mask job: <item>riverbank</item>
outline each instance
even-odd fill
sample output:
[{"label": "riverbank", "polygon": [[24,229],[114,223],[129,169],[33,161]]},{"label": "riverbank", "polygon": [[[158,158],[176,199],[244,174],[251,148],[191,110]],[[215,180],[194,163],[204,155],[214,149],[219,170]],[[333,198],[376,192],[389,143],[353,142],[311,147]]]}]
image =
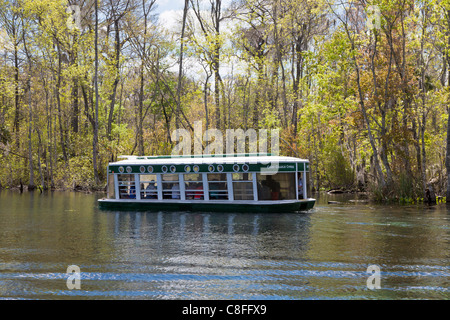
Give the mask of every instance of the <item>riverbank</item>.
[{"label": "riverbank", "polygon": [[[378,204],[382,205],[395,204],[402,205],[421,204],[425,204],[429,205],[446,203],[446,197],[440,196],[436,196],[435,201],[425,201],[424,198],[418,198],[414,199],[410,198],[401,198],[397,197],[380,200],[375,198],[370,192],[364,191],[347,190],[337,189],[331,189],[333,190],[314,192],[312,193],[312,197],[317,199],[327,197],[325,198],[330,198],[324,202],[331,205],[354,204]],[[99,187],[92,186],[86,187],[76,186],[72,188],[43,188],[39,185],[32,189],[25,185],[20,186],[6,187],[0,188],[0,191],[5,190],[15,191],[20,193],[29,192],[36,192],[41,193],[50,191],[71,192],[90,194],[99,193],[106,193],[106,186],[97,186]]]},{"label": "riverbank", "polygon": [[21,193],[26,192],[39,192],[41,193],[47,191],[55,191],[76,192],[87,193],[106,192],[106,186],[91,186],[87,187],[77,186],[70,188],[57,187],[49,188],[45,188],[39,185],[32,187],[25,185],[21,185],[17,186],[10,187],[8,186],[4,187],[0,186],[0,191],[5,190],[17,191]]},{"label": "riverbank", "polygon": [[428,198],[424,197],[405,197],[394,195],[391,197],[381,197],[376,193],[372,193],[368,191],[342,190],[344,189],[331,189],[333,190],[323,191],[321,192],[331,195],[347,195],[355,198],[344,202],[340,201],[330,200],[328,204],[356,203],[367,203],[390,204],[433,204],[446,203],[446,196],[437,195],[429,196]]}]

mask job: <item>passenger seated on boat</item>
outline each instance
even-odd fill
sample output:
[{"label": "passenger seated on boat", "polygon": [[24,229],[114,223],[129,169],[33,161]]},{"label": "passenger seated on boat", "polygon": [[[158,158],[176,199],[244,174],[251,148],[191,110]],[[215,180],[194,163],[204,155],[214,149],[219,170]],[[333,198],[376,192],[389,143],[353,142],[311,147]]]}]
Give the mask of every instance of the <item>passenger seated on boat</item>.
[{"label": "passenger seated on boat", "polygon": [[280,184],[278,181],[274,180],[273,180],[271,175],[268,175],[267,178],[267,185],[270,189],[271,193],[271,200],[277,200],[281,199],[280,194]]},{"label": "passenger seated on boat", "polygon": [[187,200],[191,200],[195,198],[196,191],[195,190],[198,183],[190,182],[186,187],[186,198]]},{"label": "passenger seated on boat", "polygon": [[134,185],[130,187],[130,191],[129,198],[132,199],[136,199],[136,190]]},{"label": "passenger seated on boat", "polygon": [[[215,191],[211,191],[213,192],[210,192],[210,199],[219,199],[219,192]],[[217,183],[211,183],[209,187],[210,190],[219,190],[219,187]]]},{"label": "passenger seated on boat", "polygon": [[185,195],[185,199],[187,200],[191,200],[194,199],[194,192],[192,191],[186,191]]},{"label": "passenger seated on boat", "polygon": [[227,187],[226,183],[220,183],[219,188],[220,192],[219,199],[226,200],[228,199],[228,196],[226,192],[227,191]]},{"label": "passenger seated on boat", "polygon": [[148,199],[156,199],[157,197],[157,193],[155,185],[156,184],[152,181],[150,181],[150,182],[147,186],[145,190],[145,198]]},{"label": "passenger seated on boat", "polygon": [[189,190],[186,190],[185,195],[185,199],[188,200],[192,200],[194,197],[194,192]]},{"label": "passenger seated on boat", "polygon": [[167,183],[163,183],[163,199],[170,199],[171,197],[171,192],[169,191],[172,187],[172,184]]},{"label": "passenger seated on boat", "polygon": [[180,194],[179,187],[178,183],[174,183],[172,187],[172,199],[180,199]]},{"label": "passenger seated on boat", "polygon": [[198,200],[202,200],[203,198],[203,187],[202,183],[198,183],[198,185],[196,189],[194,199]]}]

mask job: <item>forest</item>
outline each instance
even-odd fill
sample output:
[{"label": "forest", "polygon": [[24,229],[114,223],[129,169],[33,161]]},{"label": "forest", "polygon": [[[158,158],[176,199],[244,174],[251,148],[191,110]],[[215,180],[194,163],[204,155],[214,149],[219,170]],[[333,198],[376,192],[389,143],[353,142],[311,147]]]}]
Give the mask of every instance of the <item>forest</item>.
[{"label": "forest", "polygon": [[279,129],[279,154],[309,159],[311,164],[311,185],[315,191],[335,189],[366,192],[376,201],[419,202],[429,190],[444,200],[450,197],[447,192],[450,169],[450,148],[448,111],[450,82],[450,0],[185,0],[174,24],[167,25],[160,21],[156,12],[159,0],[0,0],[0,188],[14,188],[27,185],[28,189],[103,190],[106,184],[106,165],[121,155],[168,155],[176,144],[171,133],[179,127],[194,132],[194,122],[201,122],[204,129]]}]

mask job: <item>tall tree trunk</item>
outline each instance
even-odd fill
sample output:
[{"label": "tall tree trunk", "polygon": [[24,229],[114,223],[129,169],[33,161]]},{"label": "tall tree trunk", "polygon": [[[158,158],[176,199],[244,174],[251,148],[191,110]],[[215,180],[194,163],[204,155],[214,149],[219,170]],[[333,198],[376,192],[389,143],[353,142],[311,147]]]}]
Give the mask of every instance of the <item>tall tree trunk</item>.
[{"label": "tall tree trunk", "polygon": [[[214,75],[214,90],[215,112],[216,129],[220,129],[222,124],[220,110],[220,94],[222,82],[220,74],[220,47],[221,49],[220,40],[220,23],[222,19],[221,14],[221,8],[222,0],[210,0],[211,8],[210,10],[212,22],[212,27],[213,31],[211,31],[206,26],[201,13],[203,11],[200,7],[198,1],[191,0],[193,10],[197,18],[206,41],[211,41],[210,45],[214,48],[210,51],[211,57],[211,69]],[[209,40],[213,37],[213,41]]]},{"label": "tall tree trunk", "polygon": [[71,124],[73,133],[78,133],[79,129],[78,120],[79,110],[78,89],[78,79],[74,77],[73,81],[73,85],[71,94],[72,98],[72,119]]},{"label": "tall tree trunk", "polygon": [[93,138],[93,163],[94,179],[96,184],[99,185],[98,166],[97,162],[98,152],[98,109],[99,103],[98,80],[98,0],[94,0],[95,4],[95,38],[94,42],[95,58],[95,70],[94,77],[95,99],[95,108]]},{"label": "tall tree trunk", "polygon": [[[447,181],[446,202],[450,204],[450,117],[449,115],[447,123],[447,127],[446,156],[445,163],[447,174]],[[450,89],[450,56],[447,52],[446,56],[448,67],[448,86]],[[450,10],[447,10],[447,29],[450,28]],[[450,39],[449,34],[447,34],[447,39],[448,39],[447,46],[446,50],[450,50]],[[450,110],[447,106],[447,111],[450,115]],[[448,105],[450,105],[450,98],[449,96],[449,101]],[[450,30],[448,29],[448,33],[450,33]]]},{"label": "tall tree trunk", "polygon": [[117,89],[119,82],[119,78],[120,70],[119,72],[120,60],[120,52],[121,46],[120,42],[119,23],[119,19],[114,19],[115,37],[115,57],[114,55],[115,61],[114,69],[115,75],[114,80],[112,88],[112,92],[110,96],[110,105],[107,124],[107,138],[111,141],[112,139],[111,134],[114,111]]},{"label": "tall tree trunk", "polygon": [[220,88],[221,84],[220,67],[220,42],[219,37],[220,37],[221,3],[222,0],[211,1],[211,11],[214,17],[214,29],[215,35],[213,57],[213,61],[212,63],[214,71],[215,84],[214,93],[215,97],[216,119],[216,128],[220,130],[222,122],[220,112]]},{"label": "tall tree trunk", "polygon": [[[381,167],[379,162],[379,158],[378,151],[376,146],[375,139],[373,135],[371,126],[364,101],[365,101],[364,94],[362,90],[360,76],[360,68],[356,59],[356,55],[353,55],[353,61],[356,72],[356,79],[358,91],[359,99],[359,103],[368,134],[370,144],[372,149],[375,168],[375,171],[377,175],[378,181],[383,189],[386,185],[386,184]],[[348,38],[351,42],[352,50],[355,50],[355,45],[354,41],[351,37],[347,29]]]},{"label": "tall tree trunk", "polygon": [[146,37],[147,33],[148,15],[149,11],[146,11],[145,2],[143,2],[144,22],[144,31],[142,47],[141,61],[139,78],[140,78],[139,92],[138,103],[138,108],[136,116],[136,122],[137,128],[136,137],[136,141],[138,149],[138,155],[142,156],[145,152],[144,147],[143,130],[144,118],[145,118],[143,110],[144,92],[144,73],[145,69],[144,66],[146,54],[147,46],[146,47],[147,41]]},{"label": "tall tree trunk", "polygon": [[207,74],[204,85],[204,101],[205,115],[205,119],[206,123],[205,126],[205,130],[208,130],[209,128],[209,118],[208,101],[208,97],[209,85],[208,87],[210,76],[211,78],[211,74]]},{"label": "tall tree trunk", "polygon": [[257,130],[259,127],[259,112],[261,112],[260,106],[263,101],[264,101],[263,92],[264,92],[263,87],[263,83],[264,79],[263,70],[264,69],[262,61],[262,57],[258,57],[258,66],[257,75],[258,73],[257,82],[257,88],[258,88],[255,93],[255,101],[253,109],[253,129]]},{"label": "tall tree trunk", "polygon": [[32,128],[33,120],[32,105],[31,84],[31,61],[27,61],[30,63],[29,73],[30,71],[28,82],[28,88],[29,100],[28,104],[29,112],[29,127],[28,131],[29,153],[29,171],[30,169],[29,179],[28,190],[34,190],[35,186],[34,179],[33,156],[32,143]]},{"label": "tall tree trunk", "polygon": [[[220,129],[221,125],[220,104],[220,75],[219,71],[220,65],[220,61],[219,63],[220,56],[218,40],[216,40],[214,50],[213,61],[214,77],[215,81],[214,88],[215,106],[216,120],[216,129]],[[218,37],[219,27],[217,24],[216,31],[216,37]]]},{"label": "tall tree trunk", "polygon": [[[447,125],[447,129],[446,154],[445,165],[447,173],[447,181],[446,202],[450,204],[450,116],[448,118]],[[448,86],[450,89],[450,57],[447,62],[448,62],[449,69],[448,80]],[[448,105],[450,105],[450,96],[448,99]],[[447,110],[450,115],[450,111],[450,110],[447,106]],[[449,45],[450,47],[450,42]]]},{"label": "tall tree trunk", "polygon": [[18,49],[16,44],[14,47],[14,75],[15,97],[15,101],[14,99],[15,107],[14,125],[14,129],[16,136],[16,145],[18,149],[19,147],[20,142],[19,139],[19,129],[20,115],[20,111],[19,98],[20,100],[19,91],[19,70]]},{"label": "tall tree trunk", "polygon": [[[447,126],[447,135],[446,152],[446,156],[445,165],[447,173],[447,182],[446,201],[448,203],[450,203],[450,116],[448,117]],[[449,103],[450,105],[450,100]]]},{"label": "tall tree trunk", "polygon": [[59,45],[57,46],[58,52],[58,71],[57,69],[58,74],[56,76],[56,84],[55,93],[57,102],[58,114],[58,118],[60,133],[60,141],[63,154],[64,160],[67,164],[68,158],[66,148],[66,141],[64,137],[64,132],[62,116],[61,99],[60,95],[61,81],[62,63],[61,58],[61,54]]},{"label": "tall tree trunk", "polygon": [[[27,44],[25,40],[25,31],[22,34],[25,53],[27,58],[28,68],[28,77],[27,81],[28,97],[29,120],[28,129],[28,149],[29,155],[28,154],[29,169],[29,179],[28,190],[35,190],[34,175],[33,157],[32,142],[33,119],[32,104],[32,92],[31,87],[32,69],[32,65],[31,56]],[[24,31],[23,19],[22,22],[22,27]]]},{"label": "tall tree trunk", "polygon": [[[296,62],[293,66],[292,74],[293,76],[293,87],[294,99],[292,116],[293,134],[295,139],[297,134],[298,120],[298,115],[297,115],[301,98],[300,93],[301,89],[300,88],[300,80],[302,76],[303,72],[303,58],[302,53],[303,37],[301,36],[296,39],[297,41],[294,52]],[[293,70],[295,66],[295,71]]]},{"label": "tall tree trunk", "polygon": [[[45,159],[45,164],[47,175],[47,181],[45,189],[49,187],[53,187],[54,183],[53,182],[53,168],[52,155],[51,140],[52,124],[49,103],[49,96],[45,81],[43,78],[43,89],[45,93],[45,108],[47,128],[47,142],[46,151],[44,151]],[[48,151],[48,156],[47,154]]]},{"label": "tall tree trunk", "polygon": [[[278,28],[278,6],[280,5],[277,0],[273,7],[273,15],[274,41],[275,49],[275,59],[276,57],[275,66],[275,70],[278,77],[278,69],[281,68],[281,84],[282,88],[281,93],[281,97],[283,105],[283,116],[281,120],[282,125],[287,123],[287,107],[286,84],[286,79],[281,48],[282,48],[280,41],[279,32],[282,32]],[[278,84],[277,87],[278,89]]]},{"label": "tall tree trunk", "polygon": [[137,137],[138,155],[142,156],[144,153],[143,127],[144,120],[143,117],[143,111],[144,89],[144,69],[143,62],[141,63],[140,72],[140,80],[139,97],[137,114],[136,118],[137,128]]},{"label": "tall tree trunk", "polygon": [[183,12],[182,24],[181,35],[180,47],[179,64],[178,79],[177,86],[176,99],[177,107],[175,115],[176,125],[176,129],[180,129],[181,99],[182,83],[183,73],[183,69],[184,47],[184,43],[185,31],[187,15],[189,7],[189,0],[185,0]]},{"label": "tall tree trunk", "polygon": [[[78,76],[74,76],[72,80],[73,81],[72,88],[71,97],[72,95],[72,114],[71,125],[73,133],[78,133],[79,127],[78,123],[79,109],[79,101],[78,97],[79,89],[78,80]],[[71,64],[75,66],[78,62],[77,61],[77,50],[75,44],[73,47],[73,51],[71,59]],[[76,39],[76,35],[74,35],[74,44],[77,40]]]}]

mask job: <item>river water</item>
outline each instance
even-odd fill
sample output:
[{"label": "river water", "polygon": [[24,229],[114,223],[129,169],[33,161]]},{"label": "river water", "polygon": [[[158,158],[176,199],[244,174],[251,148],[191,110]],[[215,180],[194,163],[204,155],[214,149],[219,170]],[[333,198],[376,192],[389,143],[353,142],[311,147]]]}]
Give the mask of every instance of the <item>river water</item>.
[{"label": "river water", "polygon": [[[292,214],[251,214],[200,212],[119,212],[98,210],[97,200],[101,195],[66,192],[55,192],[44,194],[0,191],[0,299],[206,299],[210,300],[237,299],[449,299],[450,275],[450,209],[446,205],[426,206],[421,205],[403,206],[346,202],[346,196],[320,195],[314,209],[306,213]],[[79,267],[79,281],[66,269],[72,265]],[[366,271],[372,264],[381,272],[374,274]],[[329,200],[344,201],[337,204],[328,204]],[[80,289],[68,287],[80,283]],[[367,283],[380,286],[370,289]]]}]

